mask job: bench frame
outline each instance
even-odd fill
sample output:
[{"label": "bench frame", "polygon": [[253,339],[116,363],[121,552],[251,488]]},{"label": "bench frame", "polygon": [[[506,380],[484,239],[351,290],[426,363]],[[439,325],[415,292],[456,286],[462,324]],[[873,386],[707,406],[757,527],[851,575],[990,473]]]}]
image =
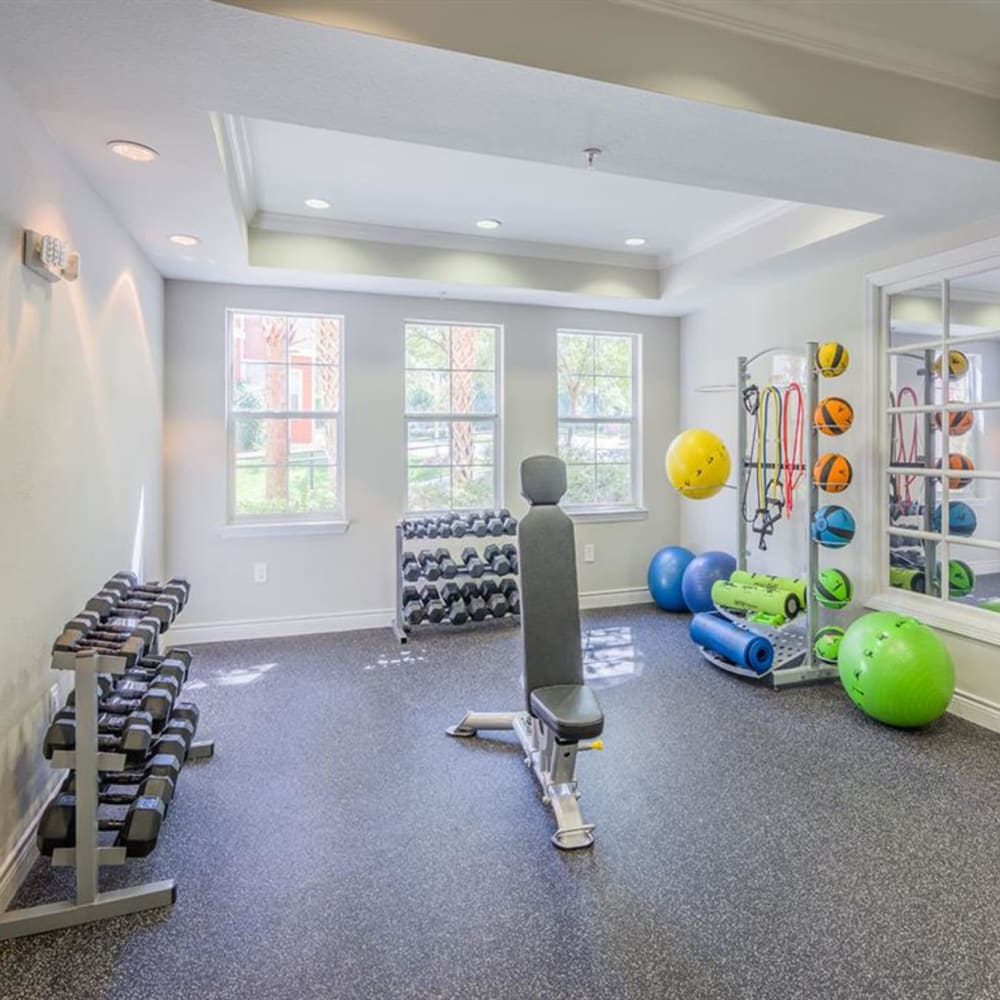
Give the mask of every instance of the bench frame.
[{"label": "bench frame", "polygon": [[584,821],[579,805],[580,793],[575,773],[578,751],[602,749],[601,740],[559,741],[549,726],[527,712],[483,713],[468,711],[458,724],[446,729],[447,736],[463,738],[477,737],[479,730],[512,730],[517,734],[524,752],[524,764],[532,769],[541,787],[543,804],[551,806],[557,822],[557,829],[550,841],[561,850],[573,850],[590,847],[594,842],[594,825]]}]

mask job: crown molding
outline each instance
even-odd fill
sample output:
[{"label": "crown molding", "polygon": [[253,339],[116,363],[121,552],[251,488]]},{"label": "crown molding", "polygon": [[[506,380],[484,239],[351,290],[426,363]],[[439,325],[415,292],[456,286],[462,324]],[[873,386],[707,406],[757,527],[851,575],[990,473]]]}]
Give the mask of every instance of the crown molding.
[{"label": "crown molding", "polygon": [[1000,73],[990,65],[944,55],[940,52],[828,23],[802,14],[768,8],[760,4],[743,4],[739,14],[722,9],[712,0],[611,0],[614,4],[638,8],[702,24],[785,46],[791,46],[810,53],[919,79],[993,98],[1000,98]]},{"label": "crown molding", "polygon": [[247,225],[257,214],[256,177],[252,151],[245,118],[239,115],[212,112],[211,117],[220,147],[220,152],[229,187],[235,204]]},{"label": "crown molding", "polygon": [[569,262],[629,268],[637,270],[658,270],[660,266],[656,255],[606,251],[583,247],[510,240],[498,238],[378,225],[263,211],[258,211],[250,223],[252,228],[305,235],[314,235],[387,244],[409,245],[441,249],[555,260]]}]

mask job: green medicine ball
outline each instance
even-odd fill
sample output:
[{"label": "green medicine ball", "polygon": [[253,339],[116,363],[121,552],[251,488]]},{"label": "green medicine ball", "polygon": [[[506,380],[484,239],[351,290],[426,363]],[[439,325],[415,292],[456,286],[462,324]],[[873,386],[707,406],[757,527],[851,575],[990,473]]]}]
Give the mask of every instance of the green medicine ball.
[{"label": "green medicine ball", "polygon": [[858,707],[871,717],[889,725],[905,728],[924,726],[935,720],[946,710],[954,692],[955,681],[952,661],[942,641],[932,629],[915,619],[888,612],[876,612],[861,617],[848,628],[841,643],[838,658],[839,675],[845,690]]},{"label": "green medicine ball", "polygon": [[853,598],[853,585],[846,573],[839,569],[831,568],[822,570],[819,574],[814,589],[814,594],[818,602],[825,607],[833,609],[840,609],[846,607]]},{"label": "green medicine ball", "polygon": [[828,663],[837,663],[840,646],[845,633],[843,628],[835,626],[828,626],[818,630],[814,646],[814,654],[818,660]]},{"label": "green medicine ball", "polygon": [[[966,597],[974,591],[976,583],[976,577],[974,571],[966,562],[953,558],[949,563],[949,594],[953,597]],[[935,581],[940,583],[941,565],[939,562],[935,569]]]}]

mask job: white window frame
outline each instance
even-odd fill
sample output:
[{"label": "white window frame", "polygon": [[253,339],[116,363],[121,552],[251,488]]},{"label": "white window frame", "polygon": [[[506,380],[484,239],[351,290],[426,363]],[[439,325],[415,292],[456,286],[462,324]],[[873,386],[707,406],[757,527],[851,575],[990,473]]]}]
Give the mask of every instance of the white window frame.
[{"label": "white window frame", "polygon": [[[404,383],[403,448],[404,486],[403,506],[406,517],[416,517],[447,513],[451,511],[462,512],[502,507],[504,495],[504,378],[504,325],[495,322],[408,318],[403,321],[403,379]],[[416,413],[410,413],[406,408],[406,373],[411,370],[406,367],[406,338],[409,326],[429,326],[489,328],[495,330],[495,356],[494,387],[496,406],[494,414]],[[482,507],[451,507],[434,510],[413,511],[409,507],[409,426],[411,422],[481,423],[492,422],[494,427],[493,502]],[[411,369],[415,371],[447,371],[451,374],[456,369]],[[453,468],[450,464],[439,468]]]},{"label": "white window frame", "polygon": [[[227,461],[226,476],[226,522],[220,530],[221,538],[232,538],[265,535],[330,533],[339,534],[348,531],[347,500],[345,493],[346,331],[345,316],[334,313],[314,313],[289,310],[233,306],[225,310],[225,421]],[[237,514],[235,510],[236,448],[235,437],[236,417],[249,414],[234,411],[233,388],[233,318],[238,314],[260,316],[279,316],[294,319],[333,319],[338,321],[340,332],[340,353],[339,408],[335,410],[308,409],[276,411],[260,411],[259,416],[290,420],[337,418],[337,494],[341,499],[340,510],[288,513]],[[286,360],[289,377],[289,394],[292,363]],[[311,402],[315,404],[315,388]]]},{"label": "white window frame", "polygon": [[[1000,268],[1000,238],[977,243],[866,275],[866,288],[868,336],[864,359],[870,373],[869,386],[878,428],[878,478],[869,488],[865,514],[877,535],[873,549],[877,559],[871,579],[873,593],[866,603],[868,607],[910,614],[942,630],[1000,646],[1000,614],[948,600],[948,574],[942,574],[942,596],[912,593],[889,586],[890,537],[899,530],[890,530],[885,514],[886,492],[891,472],[889,423],[886,399],[891,373],[889,298],[939,282],[942,287],[942,336],[929,338],[925,348],[946,352],[965,343],[980,343],[986,340],[1000,340],[1000,329],[966,337],[951,338],[946,291],[951,280]],[[954,543],[1000,552],[1000,540],[962,538]],[[950,556],[947,535],[921,532],[916,537],[940,539],[941,551],[936,559],[946,566]],[[950,493],[947,474],[943,476],[940,502],[946,511]],[[946,421],[941,455],[951,451]],[[978,413],[998,402],[988,400],[974,410]],[[960,409],[961,403],[954,403],[951,408]],[[973,477],[990,474],[977,471]],[[990,478],[1000,477],[996,469]]]},{"label": "white window frame", "polygon": [[[632,496],[629,501],[619,504],[576,504],[565,502],[560,506],[576,521],[619,521],[644,519],[649,515],[643,504],[643,464],[642,460],[643,416],[643,379],[642,334],[628,331],[561,327],[556,330],[556,377],[557,387],[556,436],[558,442],[559,428],[562,423],[628,423],[631,428],[631,470]],[[632,410],[630,418],[577,417],[573,418],[561,417],[558,413],[558,374],[559,338],[564,335],[624,337],[632,340]]]}]

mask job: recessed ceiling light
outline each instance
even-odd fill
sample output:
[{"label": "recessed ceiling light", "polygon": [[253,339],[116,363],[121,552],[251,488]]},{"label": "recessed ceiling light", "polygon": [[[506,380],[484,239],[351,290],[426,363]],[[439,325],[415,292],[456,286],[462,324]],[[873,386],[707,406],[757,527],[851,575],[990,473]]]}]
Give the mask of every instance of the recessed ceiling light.
[{"label": "recessed ceiling light", "polygon": [[327,209],[331,207],[331,203],[325,199],[319,198],[309,198],[304,201],[306,206],[313,209]]},{"label": "recessed ceiling light", "polygon": [[169,237],[170,242],[182,246],[189,247],[197,245],[200,243],[200,239],[195,236],[187,234],[174,234]]},{"label": "recessed ceiling light", "polygon": [[481,219],[476,222],[476,226],[481,229],[488,230],[494,230],[500,228],[502,224],[499,220],[486,218],[487,219]]},{"label": "recessed ceiling light", "polygon": [[140,162],[149,162],[155,160],[159,155],[157,150],[143,144],[127,140],[113,140],[107,143],[107,148],[117,155],[130,160]]},{"label": "recessed ceiling light", "polygon": [[632,247],[637,247],[645,245],[647,241],[642,237],[632,237],[625,239],[625,245]]}]

